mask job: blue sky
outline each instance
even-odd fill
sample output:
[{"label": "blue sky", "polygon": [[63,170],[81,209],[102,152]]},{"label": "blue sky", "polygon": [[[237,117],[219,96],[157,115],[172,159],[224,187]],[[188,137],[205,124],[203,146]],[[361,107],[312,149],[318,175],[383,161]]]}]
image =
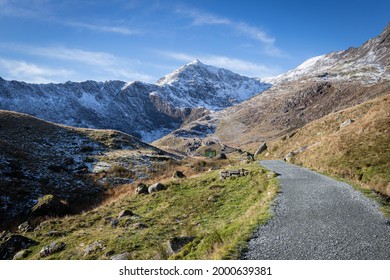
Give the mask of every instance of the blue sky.
[{"label": "blue sky", "polygon": [[225,68],[246,76],[266,77],[282,73],[294,68],[310,57],[358,46],[381,32],[390,20],[390,1],[363,0],[349,1],[297,1],[201,0],[194,1],[164,0],[69,0],[65,1],[47,0],[0,0],[0,77],[37,83],[95,80],[101,81],[112,80],[155,82],[159,78],[196,58],[207,64]]}]

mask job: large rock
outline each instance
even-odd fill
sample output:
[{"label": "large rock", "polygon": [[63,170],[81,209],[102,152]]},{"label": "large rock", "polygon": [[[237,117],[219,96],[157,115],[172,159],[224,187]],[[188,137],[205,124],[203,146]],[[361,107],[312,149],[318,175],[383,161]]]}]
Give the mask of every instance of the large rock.
[{"label": "large rock", "polygon": [[16,253],[17,253],[22,250],[38,244],[37,242],[24,236],[20,235],[11,235],[11,236],[3,238],[5,241],[0,244],[0,259],[2,260],[13,259]]},{"label": "large rock", "polygon": [[349,119],[340,124],[340,129],[345,127],[348,126],[354,122],[354,121],[355,120]]},{"label": "large rock", "polygon": [[58,242],[54,241],[49,245],[42,248],[40,252],[40,256],[42,257],[46,257],[61,251],[65,249],[66,245],[64,242]]},{"label": "large rock", "polygon": [[268,148],[266,143],[263,143],[257,150],[254,155],[255,155],[255,156],[260,154]]},{"label": "large rock", "polygon": [[141,183],[139,184],[138,185],[135,192],[137,194],[148,194],[149,192],[148,193],[148,188],[145,184]]},{"label": "large rock", "polygon": [[106,247],[105,246],[103,242],[99,240],[92,243],[87,246],[84,253],[84,256],[87,256],[92,254],[96,252],[105,250]]},{"label": "large rock", "polygon": [[181,251],[182,248],[195,239],[195,237],[191,236],[183,236],[179,237],[175,237],[171,238],[168,242],[168,252],[170,255],[175,254]]},{"label": "large rock", "polygon": [[293,159],[293,158],[295,155],[295,153],[291,152],[290,152],[284,157],[284,161],[291,163]]},{"label": "large rock", "polygon": [[167,188],[166,186],[160,183],[156,183],[154,184],[150,186],[149,185],[148,192],[151,193],[156,192],[164,190],[168,189]]},{"label": "large rock", "polygon": [[119,220],[120,219],[127,216],[134,216],[134,213],[130,210],[122,210],[118,215],[117,219]]},{"label": "large rock", "polygon": [[15,257],[14,255],[13,260],[20,260],[26,258],[30,253],[31,255],[31,251],[27,249],[24,249],[15,254]]},{"label": "large rock", "polygon": [[223,160],[227,159],[227,157],[225,153],[220,153],[219,157],[218,155],[217,158],[218,159]]},{"label": "large rock", "polygon": [[186,177],[184,173],[180,171],[175,171],[172,177],[174,179],[179,179],[184,178]]}]

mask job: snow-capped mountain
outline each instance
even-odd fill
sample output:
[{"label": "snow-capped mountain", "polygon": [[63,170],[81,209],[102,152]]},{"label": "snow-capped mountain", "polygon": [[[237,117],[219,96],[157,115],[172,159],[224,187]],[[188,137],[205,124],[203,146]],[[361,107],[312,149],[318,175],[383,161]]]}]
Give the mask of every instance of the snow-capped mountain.
[{"label": "snow-capped mountain", "polygon": [[219,110],[239,103],[267,89],[269,85],[252,78],[244,77],[227,70],[206,65],[196,60],[160,79],[155,85],[136,81],[129,83],[118,81],[98,82],[94,81],[76,82],[69,82],[58,84],[31,84],[15,81],[7,81],[0,78],[0,109],[26,113],[43,119],[62,124],[80,127],[115,129],[134,135],[145,141],[149,142],[159,138],[177,128],[187,119],[201,116],[208,110]]},{"label": "snow-capped mountain", "polygon": [[260,143],[284,135],[288,138],[297,129],[311,122],[319,119],[331,113],[338,112],[384,95],[388,94],[390,90],[390,23],[380,35],[368,41],[359,47],[331,53],[309,59],[295,69],[271,79],[262,79],[273,84],[270,89],[239,104],[210,114],[187,124],[160,139],[152,144],[163,149],[172,149],[192,155],[196,154],[203,150],[209,141],[234,147],[252,147],[254,143]]},{"label": "snow-capped mountain", "polygon": [[204,64],[198,60],[195,60],[190,63],[183,66],[172,73],[160,79],[157,84],[161,89],[161,96],[164,100],[168,101],[178,107],[203,107],[212,110],[219,110],[239,103],[270,87],[269,84],[262,83],[255,79],[242,76],[225,69],[207,65]]},{"label": "snow-capped mountain", "polygon": [[264,79],[264,81],[274,84],[278,84],[302,79],[319,81],[323,80],[334,81],[355,81],[365,83],[375,83],[381,80],[390,80],[390,70],[388,66],[390,63],[390,22],[379,36],[369,40],[361,46],[357,48],[350,48],[346,50],[334,52],[324,55],[314,57],[309,59],[296,68],[278,76]]}]

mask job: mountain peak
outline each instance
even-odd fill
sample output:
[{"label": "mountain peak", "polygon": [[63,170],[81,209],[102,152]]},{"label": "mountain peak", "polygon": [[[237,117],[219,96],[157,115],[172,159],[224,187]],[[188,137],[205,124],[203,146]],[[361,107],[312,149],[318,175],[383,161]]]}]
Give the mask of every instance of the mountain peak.
[{"label": "mountain peak", "polygon": [[198,59],[194,59],[194,60],[187,64],[188,65],[205,65]]}]

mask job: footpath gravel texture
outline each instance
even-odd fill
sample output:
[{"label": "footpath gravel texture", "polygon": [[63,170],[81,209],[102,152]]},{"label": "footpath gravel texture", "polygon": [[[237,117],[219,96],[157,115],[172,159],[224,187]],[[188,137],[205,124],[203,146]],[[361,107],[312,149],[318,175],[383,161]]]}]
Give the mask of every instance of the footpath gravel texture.
[{"label": "footpath gravel texture", "polygon": [[371,259],[390,260],[390,222],[381,213],[377,204],[364,196],[349,185],[301,167],[292,165],[278,160],[260,161],[263,166],[279,174],[282,192],[278,195],[272,208],[274,216],[264,225],[259,228],[250,241],[248,251],[243,254],[242,259],[278,259],[282,260],[297,259],[310,260],[319,259],[326,260],[330,259],[359,260]]}]

